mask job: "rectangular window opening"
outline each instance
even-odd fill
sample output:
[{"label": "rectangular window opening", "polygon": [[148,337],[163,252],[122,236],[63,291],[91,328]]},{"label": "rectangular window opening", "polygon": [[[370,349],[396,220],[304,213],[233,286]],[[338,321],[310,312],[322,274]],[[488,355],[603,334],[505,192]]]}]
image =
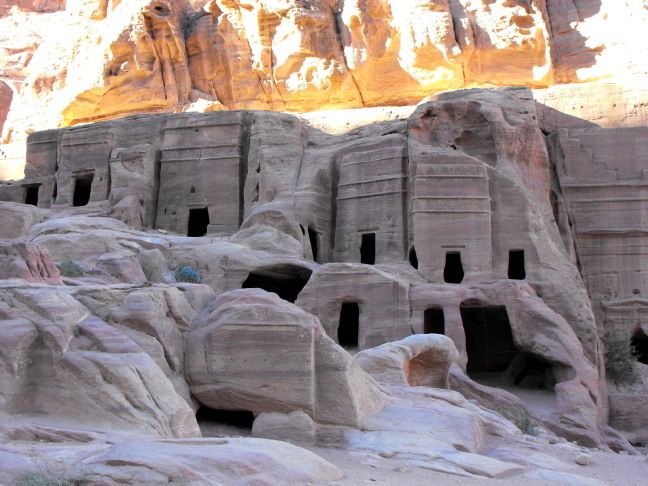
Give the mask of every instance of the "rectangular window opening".
[{"label": "rectangular window opening", "polygon": [[91,193],[91,189],[94,176],[93,174],[89,174],[75,178],[75,182],[73,198],[73,206],[84,206],[88,204],[90,200]]},{"label": "rectangular window opening", "polygon": [[358,303],[352,302],[342,303],[338,329],[338,342],[342,347],[349,348],[358,348],[359,320],[359,307]]},{"label": "rectangular window opening", "polygon": [[525,259],[524,250],[509,250],[508,277],[509,279],[524,280],[526,276],[525,265]]},{"label": "rectangular window opening", "polygon": [[187,236],[194,237],[200,237],[206,235],[208,226],[210,224],[209,213],[207,208],[195,208],[189,210],[189,216],[188,225]]},{"label": "rectangular window opening", "polygon": [[361,263],[372,265],[375,264],[376,250],[375,246],[376,242],[375,233],[365,233],[361,235],[361,245],[360,249],[361,257]]},{"label": "rectangular window opening", "polygon": [[445,327],[444,314],[443,309],[439,308],[429,308],[424,311],[424,333],[429,334],[431,333],[436,334],[445,334]]},{"label": "rectangular window opening", "polygon": [[39,191],[40,185],[32,185],[28,186],[25,186],[25,195],[24,204],[38,206],[38,201]]}]

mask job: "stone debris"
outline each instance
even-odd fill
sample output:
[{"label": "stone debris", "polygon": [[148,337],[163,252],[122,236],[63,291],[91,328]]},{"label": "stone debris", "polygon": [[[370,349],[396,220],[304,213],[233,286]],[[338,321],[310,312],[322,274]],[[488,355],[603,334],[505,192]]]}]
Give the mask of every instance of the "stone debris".
[{"label": "stone debris", "polygon": [[583,466],[587,466],[591,463],[592,457],[590,454],[586,453],[581,453],[583,454],[578,455],[574,460],[576,464]]},{"label": "stone debris", "polygon": [[601,480],[586,477],[575,474],[541,469],[542,470],[533,471],[525,473],[521,476],[522,478],[537,479],[553,483],[571,486],[607,486],[608,483]]}]

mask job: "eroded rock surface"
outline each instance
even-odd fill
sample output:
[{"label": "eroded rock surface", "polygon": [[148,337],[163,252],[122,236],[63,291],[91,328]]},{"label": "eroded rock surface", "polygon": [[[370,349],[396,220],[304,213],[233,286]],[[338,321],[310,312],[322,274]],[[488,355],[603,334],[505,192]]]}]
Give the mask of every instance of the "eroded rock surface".
[{"label": "eroded rock surface", "polygon": [[452,341],[443,335],[434,334],[432,335],[418,335],[410,336],[400,341],[389,343],[358,353],[354,358],[355,362],[364,370],[380,382],[408,386],[427,386],[435,388],[448,388],[448,374],[450,367],[458,357],[458,353]]},{"label": "eroded rock surface", "polygon": [[[418,334],[445,334],[456,346],[460,371],[451,373],[451,387],[516,421],[524,431],[540,426],[592,446],[629,447],[604,425],[608,411],[599,334],[603,302],[591,303],[580,266],[589,264],[583,222],[590,221],[573,202],[565,173],[580,152],[607,155],[605,138],[625,135],[627,151],[616,168],[634,178],[640,164],[641,128],[596,129],[568,122],[539,105],[528,88],[456,90],[432,96],[403,119],[404,111],[371,110],[381,121],[365,125],[351,117],[352,130],[330,130],[315,117],[256,111],[139,115],[108,122],[36,133],[29,139],[28,179],[0,186],[4,211],[13,222],[8,237],[47,248],[57,263],[69,256],[69,246],[86,274],[63,281],[81,287],[72,293],[95,315],[118,327],[149,354],[179,395],[190,401],[183,373],[198,401],[210,407],[285,414],[302,409],[317,423],[356,425],[382,405],[372,382],[355,367],[343,347],[353,353]],[[147,279],[172,284],[185,265],[197,273],[203,286],[148,286]],[[283,362],[283,325],[301,353]],[[115,285],[120,282],[145,288],[102,292],[86,285]],[[536,409],[510,397],[541,397],[544,406]],[[577,136],[592,147],[583,151],[573,141]],[[606,175],[614,168],[593,157]],[[283,381],[278,370],[288,365]],[[341,406],[339,396],[350,398]]]},{"label": "eroded rock surface", "polygon": [[647,13],[636,1],[618,6],[613,0],[564,2],[560,0],[507,1],[465,0],[423,1],[266,1],[249,3],[217,0],[135,0],[128,2],[11,1],[2,5],[0,46],[8,46],[1,69],[7,74],[0,83],[0,123],[5,141],[22,140],[30,131],[136,113],[185,110],[258,109],[309,111],[321,109],[413,104],[434,92],[461,87],[523,85],[535,88],[614,77],[624,82],[628,77],[645,76],[645,46],[634,41],[641,36]]},{"label": "eroded rock surface", "polygon": [[117,325],[108,324],[71,295],[65,288],[19,285],[1,288],[0,316],[2,320],[1,379],[3,392],[1,397],[0,408],[5,415],[43,415],[75,420],[78,424],[99,424],[104,427],[127,428],[163,437],[196,437],[199,432],[193,413],[188,404],[174,389],[172,383],[155,361],[155,345],[144,340],[142,347]]},{"label": "eroded rock surface", "polygon": [[263,412],[277,412],[286,413],[298,410],[306,412],[317,422],[341,425],[358,425],[364,416],[378,411],[386,402],[380,391],[344,350],[335,344],[326,334],[315,317],[267,292],[253,289],[223,293],[195,320],[187,340],[186,362],[187,378],[192,394],[203,404],[213,409],[248,410],[256,414]]}]

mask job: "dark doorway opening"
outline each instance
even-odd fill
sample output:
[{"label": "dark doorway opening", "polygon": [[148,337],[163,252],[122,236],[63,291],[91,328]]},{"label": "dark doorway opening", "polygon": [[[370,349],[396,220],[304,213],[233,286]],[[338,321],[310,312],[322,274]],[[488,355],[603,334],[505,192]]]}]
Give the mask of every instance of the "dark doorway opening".
[{"label": "dark doorway opening", "polygon": [[648,364],[648,337],[640,328],[633,336],[631,341],[631,345],[634,349],[638,361],[644,364]]},{"label": "dark doorway opening", "polygon": [[259,273],[250,273],[241,288],[259,288],[267,291],[276,293],[281,299],[294,303],[300,293],[308,281],[312,273],[310,270],[299,267],[279,267],[275,268],[268,268],[260,270]]},{"label": "dark doorway opening", "polygon": [[24,202],[25,204],[37,206],[38,204],[38,198],[40,185],[25,186],[25,198]]},{"label": "dark doorway opening", "polygon": [[446,252],[446,258],[444,270],[444,281],[447,283],[461,283],[464,277],[464,272],[461,260],[461,256],[460,252]]},{"label": "dark doorway opening", "polygon": [[308,229],[308,233],[311,246],[313,261],[316,262],[318,261],[318,233],[309,227]]},{"label": "dark doorway opening", "polygon": [[542,389],[554,391],[556,383],[552,367],[550,363],[525,353],[519,353],[509,368],[510,376],[514,385],[522,388],[533,389]]},{"label": "dark doorway opening", "polygon": [[372,265],[375,264],[375,233],[366,233],[361,235],[361,245],[360,249],[361,257],[361,263],[368,264]]},{"label": "dark doorway opening", "polygon": [[352,302],[342,304],[338,329],[338,343],[345,348],[358,348],[359,321],[359,304]]},{"label": "dark doorway opening", "polygon": [[414,246],[410,249],[409,254],[409,262],[412,267],[416,269],[418,269],[418,260],[415,248]]},{"label": "dark doorway opening", "polygon": [[443,309],[439,308],[429,308],[424,311],[424,333],[445,334],[445,327],[444,314]]},{"label": "dark doorway opening", "polygon": [[526,276],[525,265],[524,250],[509,250],[508,275],[508,279],[524,280]]},{"label": "dark doorway opening", "polygon": [[224,425],[241,429],[251,429],[255,417],[251,411],[237,411],[214,409],[209,408],[205,406],[201,406],[196,413],[196,418],[200,425]]},{"label": "dark doorway opening", "polygon": [[507,312],[505,306],[481,307],[474,307],[462,306],[460,310],[466,338],[466,348],[468,356],[467,373],[498,372],[505,371],[519,352],[514,342]]},{"label": "dark doorway opening", "polygon": [[55,203],[57,196],[57,182],[55,179],[53,183],[52,198],[52,202]]},{"label": "dark doorway opening", "polygon": [[75,179],[75,184],[73,198],[73,206],[83,206],[87,205],[90,200],[91,193],[91,189],[94,175],[90,174],[85,176],[79,177]]},{"label": "dark doorway opening", "polygon": [[195,208],[189,210],[189,216],[188,225],[187,236],[194,237],[200,237],[206,235],[208,226],[210,224],[209,213],[207,208]]}]

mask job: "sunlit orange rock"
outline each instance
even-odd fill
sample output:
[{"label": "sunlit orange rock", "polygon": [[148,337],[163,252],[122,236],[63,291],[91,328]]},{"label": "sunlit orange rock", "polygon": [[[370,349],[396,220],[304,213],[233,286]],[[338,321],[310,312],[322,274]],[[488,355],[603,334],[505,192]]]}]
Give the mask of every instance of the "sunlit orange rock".
[{"label": "sunlit orange rock", "polygon": [[22,140],[32,131],[118,117],[132,113],[237,109],[265,109],[303,112],[330,109],[413,105],[436,92],[464,87],[522,85],[538,89],[601,80],[611,81],[610,96],[600,95],[599,108],[570,107],[571,92],[558,90],[535,96],[549,105],[586,118],[602,119],[612,112],[613,123],[627,124],[622,111],[627,108],[629,118],[641,117],[646,96],[629,93],[625,85],[641,86],[648,70],[648,44],[639,42],[648,14],[639,4],[601,0],[261,0],[244,2],[237,0],[7,0],[0,7],[0,123],[3,143]]}]

